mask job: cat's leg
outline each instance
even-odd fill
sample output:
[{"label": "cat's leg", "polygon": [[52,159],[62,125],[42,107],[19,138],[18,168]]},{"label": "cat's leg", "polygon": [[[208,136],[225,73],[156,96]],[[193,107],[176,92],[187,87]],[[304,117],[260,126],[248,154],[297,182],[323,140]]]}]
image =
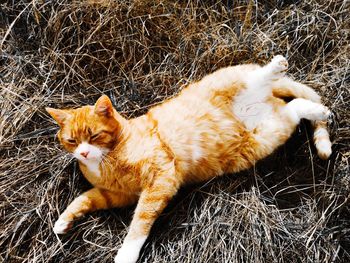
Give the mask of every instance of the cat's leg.
[{"label": "cat's leg", "polygon": [[[321,103],[321,97],[311,88],[306,85],[302,84],[291,79],[286,77],[274,81],[272,85],[273,95],[279,98],[303,98],[311,101],[317,103]],[[311,122],[314,129],[314,133],[313,138],[315,146],[317,150],[318,156],[322,159],[326,159],[330,156],[332,152],[331,148],[331,144],[327,127],[327,122],[325,121],[316,120]]]},{"label": "cat's leg", "polygon": [[133,204],[137,201],[137,196],[133,195],[127,195],[123,193],[115,193],[102,189],[94,188],[78,196],[73,201],[60,216],[56,222],[53,229],[56,234],[63,234],[67,232],[72,226],[75,219],[79,218],[88,213],[98,210],[106,209],[114,207],[121,207]]},{"label": "cat's leg", "polygon": [[326,121],[329,116],[330,116],[330,112],[328,108],[323,105],[319,103],[312,102],[312,101],[301,98],[296,98],[298,99],[294,99],[288,103],[285,107],[294,119],[298,121],[299,122],[302,118],[312,121]]},{"label": "cat's leg", "polygon": [[262,67],[257,67],[256,69],[247,72],[244,78],[247,89],[243,90],[239,95],[235,97],[234,104],[238,103],[244,112],[245,108],[253,106],[264,102],[268,97],[272,95],[272,89],[271,85],[275,80],[280,78],[284,76],[288,68],[288,63],[286,59],[280,55],[276,55],[271,61],[271,62]]},{"label": "cat's leg", "polygon": [[319,158],[326,159],[331,155],[331,143],[329,139],[329,135],[326,126],[326,122],[329,117],[331,113],[329,109],[323,105],[319,103],[312,102],[312,101],[301,98],[297,98],[288,103],[286,107],[288,110],[294,114],[295,118],[300,118],[298,119],[304,118],[309,120],[315,125],[314,138],[315,145],[318,151]]},{"label": "cat's leg", "polygon": [[297,125],[299,124],[301,119],[307,119],[311,121],[325,121],[329,116],[330,112],[327,107],[326,107],[321,104],[300,98],[297,98],[279,108],[278,112],[274,112],[270,115],[267,115],[260,124],[254,131],[255,138],[260,145],[260,146],[257,150],[258,159],[263,158],[270,154],[279,146],[285,143],[294,131]]},{"label": "cat's leg", "polygon": [[262,68],[262,69],[264,72],[265,77],[270,80],[275,80],[285,76],[286,73],[288,69],[288,63],[286,58],[281,55],[277,55],[275,56],[274,56],[270,63],[269,63],[263,67]]},{"label": "cat's leg", "polygon": [[260,67],[252,71],[251,73],[247,74],[247,84],[253,87],[257,87],[257,91],[258,90],[266,86],[268,87],[268,90],[270,94],[271,92],[271,82],[283,77],[285,74],[288,68],[288,63],[286,59],[286,58],[281,55],[278,55],[273,57],[273,58],[269,63],[262,67]]},{"label": "cat's leg", "polygon": [[170,177],[164,178],[164,177],[154,182],[151,186],[143,190],[137,205],[133,219],[131,223],[129,231],[124,241],[122,246],[119,250],[115,260],[116,263],[135,263],[139,256],[140,251],[149,234],[151,228],[155,220],[156,220],[168,203],[176,193],[181,183],[174,177]]},{"label": "cat's leg", "polygon": [[279,55],[273,58],[270,63],[262,67],[257,67],[253,70],[247,71],[244,77],[245,87],[239,94],[234,97],[232,105],[233,105],[233,112],[237,118],[243,122],[248,130],[253,130],[257,127],[263,125],[267,118],[272,114],[273,110],[272,106],[266,102],[272,95],[272,90],[271,83],[285,74],[288,67],[287,61],[283,56]]},{"label": "cat's leg", "polygon": [[274,96],[280,98],[303,98],[309,100],[313,101],[311,102],[321,103],[321,98],[315,91],[315,90],[310,87],[306,85],[293,80],[291,78],[287,77],[282,77],[284,78],[280,78],[272,83],[272,91]]},{"label": "cat's leg", "polygon": [[320,158],[324,160],[328,159],[332,153],[332,144],[330,140],[329,133],[327,127],[327,121],[313,121],[312,124],[314,129],[313,138],[314,143],[317,150],[317,153]]}]

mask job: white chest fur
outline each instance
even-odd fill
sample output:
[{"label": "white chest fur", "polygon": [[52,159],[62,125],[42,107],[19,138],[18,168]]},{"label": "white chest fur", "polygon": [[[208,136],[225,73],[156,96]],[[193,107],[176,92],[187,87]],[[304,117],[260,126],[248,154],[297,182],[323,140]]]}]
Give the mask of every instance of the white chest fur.
[{"label": "white chest fur", "polygon": [[100,165],[100,161],[98,160],[90,160],[86,161],[82,161],[82,163],[85,165],[89,172],[93,174],[94,176],[99,177],[101,176]]}]

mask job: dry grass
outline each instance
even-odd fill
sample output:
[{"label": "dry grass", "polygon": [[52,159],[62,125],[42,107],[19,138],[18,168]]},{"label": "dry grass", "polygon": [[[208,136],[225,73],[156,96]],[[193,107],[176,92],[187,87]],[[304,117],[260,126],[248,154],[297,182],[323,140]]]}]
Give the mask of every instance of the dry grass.
[{"label": "dry grass", "polygon": [[59,238],[53,234],[52,227],[59,214],[75,196],[89,187],[82,177],[74,161],[68,157],[55,140],[56,126],[44,111],[44,106],[60,107],[79,106],[94,102],[102,92],[109,95],[117,109],[126,117],[138,116],[155,104],[175,94],[188,82],[195,80],[220,67],[247,62],[264,63],[275,54],[283,54],[289,57],[291,75],[319,90],[325,102],[334,111],[334,119],[331,125],[334,153],[328,162],[318,160],[310,138],[310,130],[307,123],[303,123],[289,142],[272,156],[249,171],[236,175],[226,176],[203,185],[183,188],[156,224],[138,262],[350,262],[349,164],[350,124],[349,58],[350,50],[350,9],[347,0],[269,1],[95,1],[79,1],[9,0],[0,7],[0,205],[0,262],[111,262],[125,234],[131,219],[133,209],[116,209],[92,214],[79,221],[68,235]]}]

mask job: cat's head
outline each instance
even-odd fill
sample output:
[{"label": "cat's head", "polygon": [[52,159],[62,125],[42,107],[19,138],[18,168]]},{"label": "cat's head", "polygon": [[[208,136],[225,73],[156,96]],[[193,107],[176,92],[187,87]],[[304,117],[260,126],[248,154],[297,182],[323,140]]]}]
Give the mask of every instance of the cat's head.
[{"label": "cat's head", "polygon": [[61,143],[67,151],[73,154],[79,161],[86,162],[92,160],[101,160],[103,155],[112,149],[116,144],[122,128],[119,120],[118,119],[120,116],[114,109],[111,102],[107,96],[104,95],[99,98],[94,106],[85,106],[75,109],[60,109],[46,108],[47,111],[59,125],[60,129],[58,133],[58,137]]}]

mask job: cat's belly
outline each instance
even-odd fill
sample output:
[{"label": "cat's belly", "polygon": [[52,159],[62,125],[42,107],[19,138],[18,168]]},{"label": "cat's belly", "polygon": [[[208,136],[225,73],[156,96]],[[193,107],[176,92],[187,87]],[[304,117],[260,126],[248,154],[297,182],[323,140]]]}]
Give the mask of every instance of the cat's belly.
[{"label": "cat's belly", "polygon": [[[255,154],[255,150],[258,146],[255,136],[247,126],[244,116],[240,118],[233,113],[233,105],[229,103],[222,103],[219,98],[212,103],[199,97],[193,104],[188,102],[180,104],[176,110],[171,112],[166,108],[161,110],[153,111],[153,117],[157,120],[159,133],[164,141],[171,150],[176,159],[176,170],[183,175],[185,182],[193,182],[204,181],[209,179],[227,173],[236,172],[250,167],[255,163],[257,155]],[[264,110],[256,107],[244,112],[251,115],[265,111]],[[254,122],[250,122],[248,126],[253,127],[259,122],[263,121],[261,115],[258,115]],[[264,112],[271,113],[272,107]]]},{"label": "cat's belly", "polygon": [[271,105],[270,105],[265,102],[253,102],[255,103],[247,104],[234,103],[233,111],[236,117],[245,125],[248,130],[252,131],[268,118],[271,116],[273,110]]},{"label": "cat's belly", "polygon": [[249,89],[243,91],[239,94],[233,99],[232,108],[233,114],[244,124],[246,128],[250,131],[254,130],[256,128],[273,114],[273,106],[266,100],[269,95],[269,90],[265,91],[263,89],[259,90],[253,89]]},{"label": "cat's belly", "polygon": [[184,176],[185,181],[189,183],[205,181],[211,178],[222,175],[225,173],[234,173],[249,168],[255,163],[257,156],[255,151],[258,147],[258,144],[253,133],[248,130],[242,122],[234,118],[223,115],[217,119],[207,120],[202,124],[198,124],[194,129],[190,130],[183,128],[186,132],[176,137],[176,140],[171,141],[171,149],[175,152],[177,168]]}]

